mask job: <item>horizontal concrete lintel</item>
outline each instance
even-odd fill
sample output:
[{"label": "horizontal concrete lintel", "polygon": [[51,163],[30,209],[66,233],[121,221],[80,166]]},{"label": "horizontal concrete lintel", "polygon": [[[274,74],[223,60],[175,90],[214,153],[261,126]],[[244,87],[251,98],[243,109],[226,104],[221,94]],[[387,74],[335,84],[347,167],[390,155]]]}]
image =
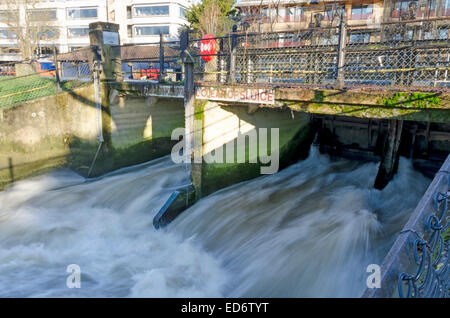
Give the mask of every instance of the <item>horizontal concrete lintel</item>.
[{"label": "horizontal concrete lintel", "polygon": [[[406,91],[369,90],[365,89],[338,90],[332,89],[310,88],[300,87],[293,88],[277,88],[275,92],[275,97],[277,101],[317,102],[346,104],[350,105],[371,106],[380,106],[379,102],[382,100],[393,97],[396,93],[410,94],[415,92],[410,90]],[[437,108],[442,109],[450,109],[450,92],[444,92],[440,91],[432,92],[422,92],[418,91],[418,93],[423,93],[428,95],[426,96],[437,97],[440,99],[441,103]],[[400,101],[396,106],[399,108],[405,108]]]},{"label": "horizontal concrete lintel", "polygon": [[126,81],[122,82],[109,82],[110,87],[119,91],[137,96],[142,96],[146,97],[148,96],[166,98],[175,98],[180,99],[184,98],[184,85],[177,84],[173,83],[158,83],[154,82],[132,81]]},{"label": "horizontal concrete lintel", "polygon": [[[398,92],[388,91],[344,90],[325,89],[296,87],[297,88],[275,88],[275,105],[268,105],[260,104],[259,107],[278,108],[283,108],[287,107],[294,111],[314,114],[379,119],[397,119],[415,121],[421,121],[441,123],[450,123],[450,93],[444,92],[438,92],[418,93],[425,94],[426,98],[436,98],[439,102],[427,107],[418,107],[413,105],[409,105],[411,101],[415,104],[420,103],[424,98],[400,100],[386,106],[385,101],[389,99],[394,99]],[[221,105],[235,105],[235,102],[222,101]],[[406,96],[410,96],[414,92],[399,92]],[[242,105],[250,105],[248,104],[238,103]]]}]

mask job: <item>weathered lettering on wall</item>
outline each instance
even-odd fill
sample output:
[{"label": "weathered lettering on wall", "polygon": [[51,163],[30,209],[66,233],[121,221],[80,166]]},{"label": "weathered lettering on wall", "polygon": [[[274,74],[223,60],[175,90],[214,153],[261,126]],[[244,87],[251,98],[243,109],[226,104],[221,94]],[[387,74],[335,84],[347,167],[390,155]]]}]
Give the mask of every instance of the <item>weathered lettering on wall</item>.
[{"label": "weathered lettering on wall", "polygon": [[199,99],[236,102],[248,103],[267,104],[273,105],[275,101],[275,94],[273,89],[244,88],[206,87],[196,87],[196,98]]},{"label": "weathered lettering on wall", "polygon": [[165,97],[180,98],[184,98],[184,86],[166,85],[146,85],[143,89],[143,95],[146,96]]}]

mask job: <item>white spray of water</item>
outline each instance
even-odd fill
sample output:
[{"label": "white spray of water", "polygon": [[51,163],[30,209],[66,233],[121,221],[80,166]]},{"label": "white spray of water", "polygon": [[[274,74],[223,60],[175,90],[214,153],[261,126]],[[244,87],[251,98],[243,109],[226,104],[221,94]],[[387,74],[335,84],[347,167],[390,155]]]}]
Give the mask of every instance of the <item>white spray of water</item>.
[{"label": "white spray of water", "polygon": [[[212,257],[186,240],[181,241],[173,235],[155,231],[152,225],[152,219],[176,187],[187,182],[185,168],[171,163],[168,157],[122,174],[115,174],[90,183],[84,183],[84,179],[68,171],[54,173],[32,180],[18,183],[14,188],[0,194],[0,297],[149,297],[221,297],[220,289],[226,276]],[[70,264],[78,264],[81,269],[81,289],[68,289],[66,285],[66,267]]]},{"label": "white spray of water", "polygon": [[308,159],[291,166],[275,175],[263,177],[228,188],[203,199],[180,216],[170,227],[169,232],[181,234],[192,239],[214,255],[230,273],[230,279],[224,289],[224,295],[232,297],[359,297],[365,288],[367,276],[366,269],[369,264],[380,264],[393,241],[424,192],[429,180],[413,169],[409,161],[402,158],[397,176],[382,192],[372,188],[379,164],[373,163],[364,164],[343,159],[332,161],[318,153],[314,146]]},{"label": "white spray of water", "polygon": [[[380,262],[430,181],[414,170],[409,162],[402,158],[398,175],[382,192],[372,188],[378,164],[363,164],[346,160],[331,161],[312,148],[309,158],[278,173],[233,186],[203,199],[185,212],[164,231],[154,231],[151,220],[175,188],[188,182],[184,166],[174,165],[168,157],[87,182],[71,172],[60,171],[35,179],[18,183],[10,190],[0,193],[0,297],[81,297],[153,297],[288,296],[359,296],[365,286],[367,264]],[[81,266],[81,289],[67,289],[66,284],[66,268],[70,263]]]}]

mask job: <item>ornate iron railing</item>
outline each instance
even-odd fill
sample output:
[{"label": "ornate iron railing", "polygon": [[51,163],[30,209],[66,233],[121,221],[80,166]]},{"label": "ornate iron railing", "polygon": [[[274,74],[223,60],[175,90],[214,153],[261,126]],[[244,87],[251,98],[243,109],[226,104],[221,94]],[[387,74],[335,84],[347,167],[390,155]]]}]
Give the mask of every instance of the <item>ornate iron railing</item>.
[{"label": "ornate iron railing", "polygon": [[[418,269],[414,275],[404,272],[400,274],[398,290],[400,297],[445,297],[449,297],[450,287],[450,279],[449,252],[450,242],[448,206],[450,199],[450,171],[442,171],[440,172],[448,174],[448,191],[444,193],[438,190],[434,198],[434,211],[428,218],[426,228],[429,233],[432,233],[429,240],[427,240],[420,236],[414,241],[414,256],[415,260],[418,265]],[[405,285],[407,290],[406,295],[404,291]]]},{"label": "ornate iron railing", "polygon": [[440,170],[436,175],[405,226],[381,264],[381,288],[367,288],[362,297],[436,297],[448,297],[450,285],[449,247],[450,232],[449,228],[450,174],[450,154]]}]

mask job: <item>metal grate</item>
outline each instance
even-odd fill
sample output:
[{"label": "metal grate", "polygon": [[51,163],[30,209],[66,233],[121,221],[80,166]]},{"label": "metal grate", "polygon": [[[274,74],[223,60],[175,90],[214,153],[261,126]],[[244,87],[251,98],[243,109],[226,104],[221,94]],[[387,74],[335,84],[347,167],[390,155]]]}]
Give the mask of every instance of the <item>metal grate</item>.
[{"label": "metal grate", "polygon": [[[194,39],[189,41],[189,51],[195,61],[195,81],[200,82],[214,82],[226,84],[305,86],[337,86],[338,72],[342,72],[344,86],[371,87],[387,87],[448,89],[450,85],[450,40],[449,35],[450,19],[437,19],[430,21],[406,21],[382,24],[369,28],[365,26],[347,26],[344,20],[341,25],[318,28],[310,28],[292,31],[264,33],[233,33],[227,36],[215,38],[217,50],[211,61],[205,63],[200,52],[201,39]],[[342,52],[344,66],[339,69],[338,56]],[[339,43],[341,32],[345,32],[343,43]]]}]

